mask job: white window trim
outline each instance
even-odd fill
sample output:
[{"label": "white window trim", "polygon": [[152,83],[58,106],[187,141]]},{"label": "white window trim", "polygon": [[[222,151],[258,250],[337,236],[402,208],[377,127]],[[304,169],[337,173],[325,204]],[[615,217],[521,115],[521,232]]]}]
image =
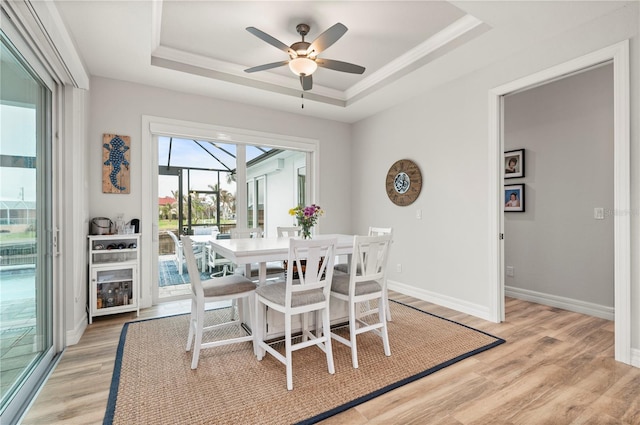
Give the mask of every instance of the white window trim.
[{"label": "white window trim", "polygon": [[[243,145],[254,145],[307,152],[308,160],[308,175],[313,176],[309,191],[309,202],[320,203],[319,195],[319,162],[320,145],[318,140],[314,139],[250,130],[155,116],[143,115],[141,134],[141,157],[150,159],[141,163],[141,193],[148,194],[141,197],[141,222],[143,223],[141,239],[142,252],[140,276],[141,284],[141,307],[148,307],[157,301],[158,288],[153,283],[158,281],[158,217],[155,211],[158,194],[157,180],[158,160],[157,136],[168,136],[225,142]],[[239,203],[236,211],[246,211],[246,192],[246,174],[241,176],[243,169],[239,169],[237,185]],[[239,156],[237,162],[247,162]],[[245,151],[239,149],[239,154]],[[238,220],[243,218],[238,216]]]}]

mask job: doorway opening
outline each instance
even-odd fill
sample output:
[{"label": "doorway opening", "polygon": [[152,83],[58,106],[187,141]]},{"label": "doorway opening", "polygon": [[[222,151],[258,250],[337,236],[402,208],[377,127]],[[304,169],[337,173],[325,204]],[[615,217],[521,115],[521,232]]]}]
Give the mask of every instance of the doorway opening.
[{"label": "doorway opening", "polygon": [[613,63],[614,95],[614,198],[613,205],[614,227],[614,280],[615,360],[631,364],[631,287],[630,283],[631,269],[630,240],[630,137],[629,130],[630,116],[629,93],[629,41],[625,41],[581,57],[491,90],[489,94],[490,100],[489,114],[490,190],[494,201],[490,203],[489,230],[495,237],[490,238],[490,259],[492,280],[496,283],[491,287],[490,308],[492,317],[497,323],[505,318],[504,301],[505,285],[503,200],[504,192],[504,179],[503,106],[505,95],[536,86],[609,61]]}]

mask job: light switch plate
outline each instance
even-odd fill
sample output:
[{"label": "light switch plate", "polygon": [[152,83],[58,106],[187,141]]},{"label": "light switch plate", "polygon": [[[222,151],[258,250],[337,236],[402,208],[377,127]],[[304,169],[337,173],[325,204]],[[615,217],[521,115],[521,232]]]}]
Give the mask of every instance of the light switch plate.
[{"label": "light switch plate", "polygon": [[596,207],[595,209],[594,207],[594,219],[601,220],[605,219],[604,218],[604,208],[600,207]]}]

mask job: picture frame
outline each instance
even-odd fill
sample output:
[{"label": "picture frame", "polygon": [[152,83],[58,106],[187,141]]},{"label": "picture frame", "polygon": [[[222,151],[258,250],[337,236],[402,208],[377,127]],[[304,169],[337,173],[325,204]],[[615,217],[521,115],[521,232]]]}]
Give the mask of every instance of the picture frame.
[{"label": "picture frame", "polygon": [[130,136],[111,134],[103,134],[102,147],[102,192],[116,194],[130,194],[130,152],[131,140]]},{"label": "picture frame", "polygon": [[517,149],[519,150],[504,151],[504,179],[514,178],[525,177],[525,149]]},{"label": "picture frame", "polygon": [[516,184],[514,185],[504,185],[504,212],[525,212],[525,184]]}]

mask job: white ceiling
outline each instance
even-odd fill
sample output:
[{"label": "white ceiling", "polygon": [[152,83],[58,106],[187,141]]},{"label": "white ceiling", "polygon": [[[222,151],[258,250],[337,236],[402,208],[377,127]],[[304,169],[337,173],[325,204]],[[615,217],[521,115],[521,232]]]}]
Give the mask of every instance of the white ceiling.
[{"label": "white ceiling", "polygon": [[[127,1],[73,0],[55,0],[56,5],[80,53],[89,74],[224,99],[296,113],[348,122],[354,122],[392,106],[438,85],[479,69],[516,52],[526,45],[568,30],[632,2],[602,1],[535,1],[285,1],[137,0]],[[304,110],[302,107],[300,81],[285,67],[248,74],[243,69],[259,65],[288,59],[287,54],[246,31],[245,27],[254,26],[288,45],[301,40],[294,27],[301,22],[312,26],[306,40],[310,42],[338,21],[347,26],[348,32],[319,56],[364,66],[367,70],[361,76],[319,68],[313,75],[313,89],[304,93]]]}]

